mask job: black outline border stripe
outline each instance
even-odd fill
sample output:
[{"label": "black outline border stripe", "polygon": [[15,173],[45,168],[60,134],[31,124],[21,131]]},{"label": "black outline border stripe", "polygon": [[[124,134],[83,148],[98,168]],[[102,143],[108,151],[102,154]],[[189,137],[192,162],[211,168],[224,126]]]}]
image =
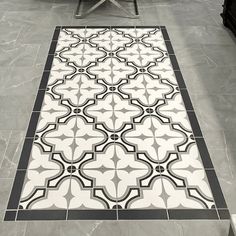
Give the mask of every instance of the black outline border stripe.
[{"label": "black outline border stripe", "polygon": [[[130,26],[126,27],[122,26],[56,26],[52,39],[51,44],[36,98],[26,135],[13,185],[4,219],[5,221],[56,220],[141,220],[181,220],[202,219],[206,220],[229,219],[230,215],[218,180],[207,148],[199,125],[181,72],[167,31],[165,26]],[[26,172],[30,155],[31,149],[33,143],[35,131],[49,77],[58,39],[59,39],[60,30],[64,28],[135,28],[160,28],[162,33],[173,68],[187,112],[206,173],[212,192],[216,205],[216,209],[143,209],[131,210],[127,209],[97,210],[69,210],[65,209],[51,210],[18,210],[18,206]]]}]

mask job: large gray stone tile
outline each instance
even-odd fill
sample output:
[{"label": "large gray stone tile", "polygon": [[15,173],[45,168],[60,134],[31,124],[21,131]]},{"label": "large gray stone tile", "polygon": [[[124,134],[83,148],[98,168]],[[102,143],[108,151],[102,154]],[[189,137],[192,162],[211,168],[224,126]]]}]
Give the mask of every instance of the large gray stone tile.
[{"label": "large gray stone tile", "polygon": [[0,178],[14,178],[16,173],[16,168],[4,168],[0,167]]},{"label": "large gray stone tile", "polygon": [[25,113],[23,112],[27,112],[29,113],[32,111],[35,98],[35,95],[30,95],[26,93],[23,95],[3,95],[5,96],[0,95],[0,112],[2,113],[9,112],[14,113],[15,111]]},{"label": "large gray stone tile", "polygon": [[0,33],[1,31],[0,38],[0,45],[8,45],[16,42],[18,36],[22,27],[17,21],[12,21],[0,20]]},{"label": "large gray stone tile", "polygon": [[10,193],[10,192],[12,185],[13,179],[7,179],[3,178],[2,180],[0,177],[0,187],[1,185],[0,192],[0,210],[5,210],[6,208]]},{"label": "large gray stone tile", "polygon": [[217,66],[235,66],[236,64],[236,49],[235,45],[217,45],[205,44],[207,45],[203,45],[202,47],[204,54],[208,57],[210,61],[214,62]]},{"label": "large gray stone tile", "polygon": [[5,72],[1,79],[0,94],[2,96],[13,96],[32,95],[36,95],[42,75],[43,71],[43,67],[37,66],[30,67],[26,67],[12,66],[13,67],[0,68],[0,70]]},{"label": "large gray stone tile", "polygon": [[168,32],[171,40],[172,38],[173,40],[173,44],[176,45],[181,44],[187,46],[187,45],[198,44],[212,44],[231,45],[235,45],[236,39],[221,25],[217,26],[213,25],[205,25],[201,26],[188,26],[168,27]]},{"label": "large gray stone tile", "polygon": [[78,1],[76,0],[55,0],[53,1],[52,10],[53,10],[65,12],[70,12],[71,15],[73,15],[73,13],[74,13],[77,6]]},{"label": "large gray stone tile", "polygon": [[236,150],[234,149],[229,149],[228,147],[227,152],[228,157],[233,173],[233,175],[236,176]]},{"label": "large gray stone tile", "polygon": [[35,62],[35,66],[37,66],[44,67],[45,65],[48,54],[48,52],[50,47],[50,43],[49,41],[45,43],[42,43],[40,46],[40,47],[39,51],[37,55],[36,61]]},{"label": "large gray stone tile", "polygon": [[27,127],[29,122],[30,114],[30,113],[23,112],[19,112],[15,111],[16,112],[6,112],[1,114],[0,119],[0,131],[1,129],[10,130],[26,130]]},{"label": "large gray stone tile", "polygon": [[[0,222],[0,236],[24,236],[25,234],[26,227],[27,223],[25,222]],[[33,236],[33,234],[31,235]]]},{"label": "large gray stone tile", "polygon": [[4,157],[6,151],[10,136],[10,131],[2,130],[0,130],[0,165]]},{"label": "large gray stone tile", "polygon": [[208,151],[209,149],[210,156],[217,174],[220,173],[220,176],[223,178],[231,178],[236,172],[236,171],[232,166],[228,156],[227,151],[226,149],[210,149],[209,147]]},{"label": "large gray stone tile", "polygon": [[10,66],[0,66],[0,72],[1,70],[0,77],[0,82],[1,86],[0,87],[2,87],[2,84],[7,80],[5,79],[9,74],[9,70],[10,72],[11,68]]},{"label": "large gray stone tile", "polygon": [[15,45],[10,48],[8,48],[4,46],[0,46],[0,62],[1,66],[33,66],[35,61],[35,59],[39,49],[39,45],[35,44],[24,44],[18,45],[20,44]]},{"label": "large gray stone tile", "polygon": [[4,211],[2,210],[0,210],[0,225],[3,220],[4,216]]},{"label": "large gray stone tile", "polygon": [[230,150],[236,150],[235,139],[236,141],[236,129],[231,129],[233,130],[229,130],[225,131],[226,144],[229,151]]},{"label": "large gray stone tile", "polygon": [[[77,221],[70,222],[30,222],[27,227],[25,236],[29,236],[33,235],[36,236],[40,235],[51,236],[57,235],[58,236],[72,236],[76,235],[85,236],[89,235],[98,236],[111,235],[116,236],[120,235],[125,236],[150,236],[154,235],[171,236],[187,236],[191,235],[196,236],[200,234],[204,236],[211,234],[219,236],[226,235],[228,234],[224,234],[228,231],[229,226],[229,222],[205,221],[172,221],[168,222],[164,221],[83,221],[85,222]],[[204,228],[204,231],[201,229]]]},{"label": "large gray stone tile", "polygon": [[230,67],[224,68],[218,67],[214,67],[203,65],[189,67],[184,64],[181,69],[182,69],[182,73],[188,89],[191,95],[192,94],[199,94],[203,95],[212,94],[236,94],[236,67]]},{"label": "large gray stone tile", "polygon": [[46,10],[51,9],[53,4],[52,1],[53,0],[24,0],[20,1],[16,0],[6,1],[8,0],[4,0],[0,1],[0,9],[6,11],[25,11],[42,10]]},{"label": "large gray stone tile", "polygon": [[23,144],[25,136],[25,132],[21,131],[12,131],[11,134],[11,136],[9,140],[8,145],[6,149],[5,154],[0,167],[3,169],[7,169],[5,171],[6,173],[8,169],[13,170],[15,170],[17,167],[22,149]]},{"label": "large gray stone tile", "polygon": [[29,11],[9,11],[5,13],[3,18],[6,20],[10,20],[10,21],[14,20],[22,24],[23,26],[28,25],[35,26],[35,31],[37,26],[43,27],[43,26],[50,29],[50,28],[55,26],[58,25],[70,25],[70,24],[72,20],[72,15],[68,12],[63,12],[59,11],[56,9],[50,9],[43,11],[39,10]]},{"label": "large gray stone tile", "polygon": [[222,172],[218,172],[217,174],[221,187],[223,191],[224,196],[229,209],[232,214],[236,212],[236,200],[235,202],[236,196],[236,177],[234,176],[227,176],[223,173]]},{"label": "large gray stone tile", "polygon": [[40,25],[36,27],[36,25],[31,23],[26,23],[22,28],[19,34],[17,41],[18,43],[35,44],[40,44],[43,42],[49,42],[51,41],[54,30],[54,26],[49,27],[45,27],[45,25]]},{"label": "large gray stone tile", "polygon": [[202,25],[200,26],[211,25],[216,25],[215,21],[214,20],[210,15],[208,10],[205,6],[205,5],[200,2],[194,2],[190,4],[181,3],[177,4],[173,7],[170,5],[165,4],[165,5],[158,6],[157,11],[158,20],[159,24],[164,25],[168,26],[166,27],[173,26],[197,26]]},{"label": "large gray stone tile", "polygon": [[182,66],[188,67],[197,66],[201,66],[206,65],[211,66],[215,66],[216,64],[206,56],[203,52],[201,48],[202,47],[197,45],[187,46],[187,47],[183,45],[174,45],[175,54],[176,54],[178,62],[181,68],[182,68]]},{"label": "large gray stone tile", "polygon": [[224,131],[222,130],[211,130],[210,133],[207,129],[206,131],[202,130],[204,138],[208,148],[211,149],[226,149],[226,144],[225,140]]},{"label": "large gray stone tile", "polygon": [[216,94],[214,95],[192,95],[191,97],[198,117],[203,129],[209,130],[233,130],[236,126],[236,109],[235,105],[236,97],[235,95],[226,95]]},{"label": "large gray stone tile", "polygon": [[[177,224],[181,227],[181,231],[180,235],[187,236],[211,235],[224,236],[228,236],[230,222],[228,221],[203,221],[199,220],[201,221],[177,221],[176,224]],[[168,227],[168,225],[165,226]]]}]

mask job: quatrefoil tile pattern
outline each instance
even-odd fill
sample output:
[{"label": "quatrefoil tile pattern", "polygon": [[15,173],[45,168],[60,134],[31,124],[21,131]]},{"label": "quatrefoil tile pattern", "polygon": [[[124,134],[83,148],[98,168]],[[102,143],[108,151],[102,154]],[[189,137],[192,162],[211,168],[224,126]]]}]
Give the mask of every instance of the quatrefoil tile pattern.
[{"label": "quatrefoil tile pattern", "polygon": [[[8,211],[5,218],[24,219],[70,219],[91,218],[98,219],[141,218],[150,218],[170,218],[178,213],[196,216],[194,212],[215,218],[219,217],[219,208],[226,209],[223,195],[219,201],[220,189],[198,124],[165,27],[57,27],[54,36],[32,116],[8,207]],[[14,189],[17,183],[22,186],[19,191]]]}]

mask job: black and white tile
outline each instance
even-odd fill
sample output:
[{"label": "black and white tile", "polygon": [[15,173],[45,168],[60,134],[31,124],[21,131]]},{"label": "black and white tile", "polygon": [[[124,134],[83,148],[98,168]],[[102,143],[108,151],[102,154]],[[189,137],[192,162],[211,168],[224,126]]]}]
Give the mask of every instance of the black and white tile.
[{"label": "black and white tile", "polygon": [[227,209],[212,165],[206,167],[205,163],[211,163],[180,72],[165,27],[135,27],[131,28],[113,27],[57,27],[52,43],[39,91],[35,104],[7,210],[5,220],[82,219],[167,219],[177,218],[182,209],[181,218],[186,212],[189,219],[197,217],[202,210],[201,218],[207,218],[213,211],[215,218],[219,218],[218,209]]}]

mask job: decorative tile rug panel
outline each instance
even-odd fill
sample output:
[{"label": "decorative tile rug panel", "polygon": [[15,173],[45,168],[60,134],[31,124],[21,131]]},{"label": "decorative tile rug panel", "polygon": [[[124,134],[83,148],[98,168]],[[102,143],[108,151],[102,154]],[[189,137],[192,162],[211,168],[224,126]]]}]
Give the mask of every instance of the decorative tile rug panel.
[{"label": "decorative tile rug panel", "polygon": [[229,217],[227,207],[222,193],[185,85],[165,27],[68,27],[56,27],[48,57],[29,125],[6,213],[5,220],[43,220],[104,219],[110,220],[125,219],[225,219]]}]

